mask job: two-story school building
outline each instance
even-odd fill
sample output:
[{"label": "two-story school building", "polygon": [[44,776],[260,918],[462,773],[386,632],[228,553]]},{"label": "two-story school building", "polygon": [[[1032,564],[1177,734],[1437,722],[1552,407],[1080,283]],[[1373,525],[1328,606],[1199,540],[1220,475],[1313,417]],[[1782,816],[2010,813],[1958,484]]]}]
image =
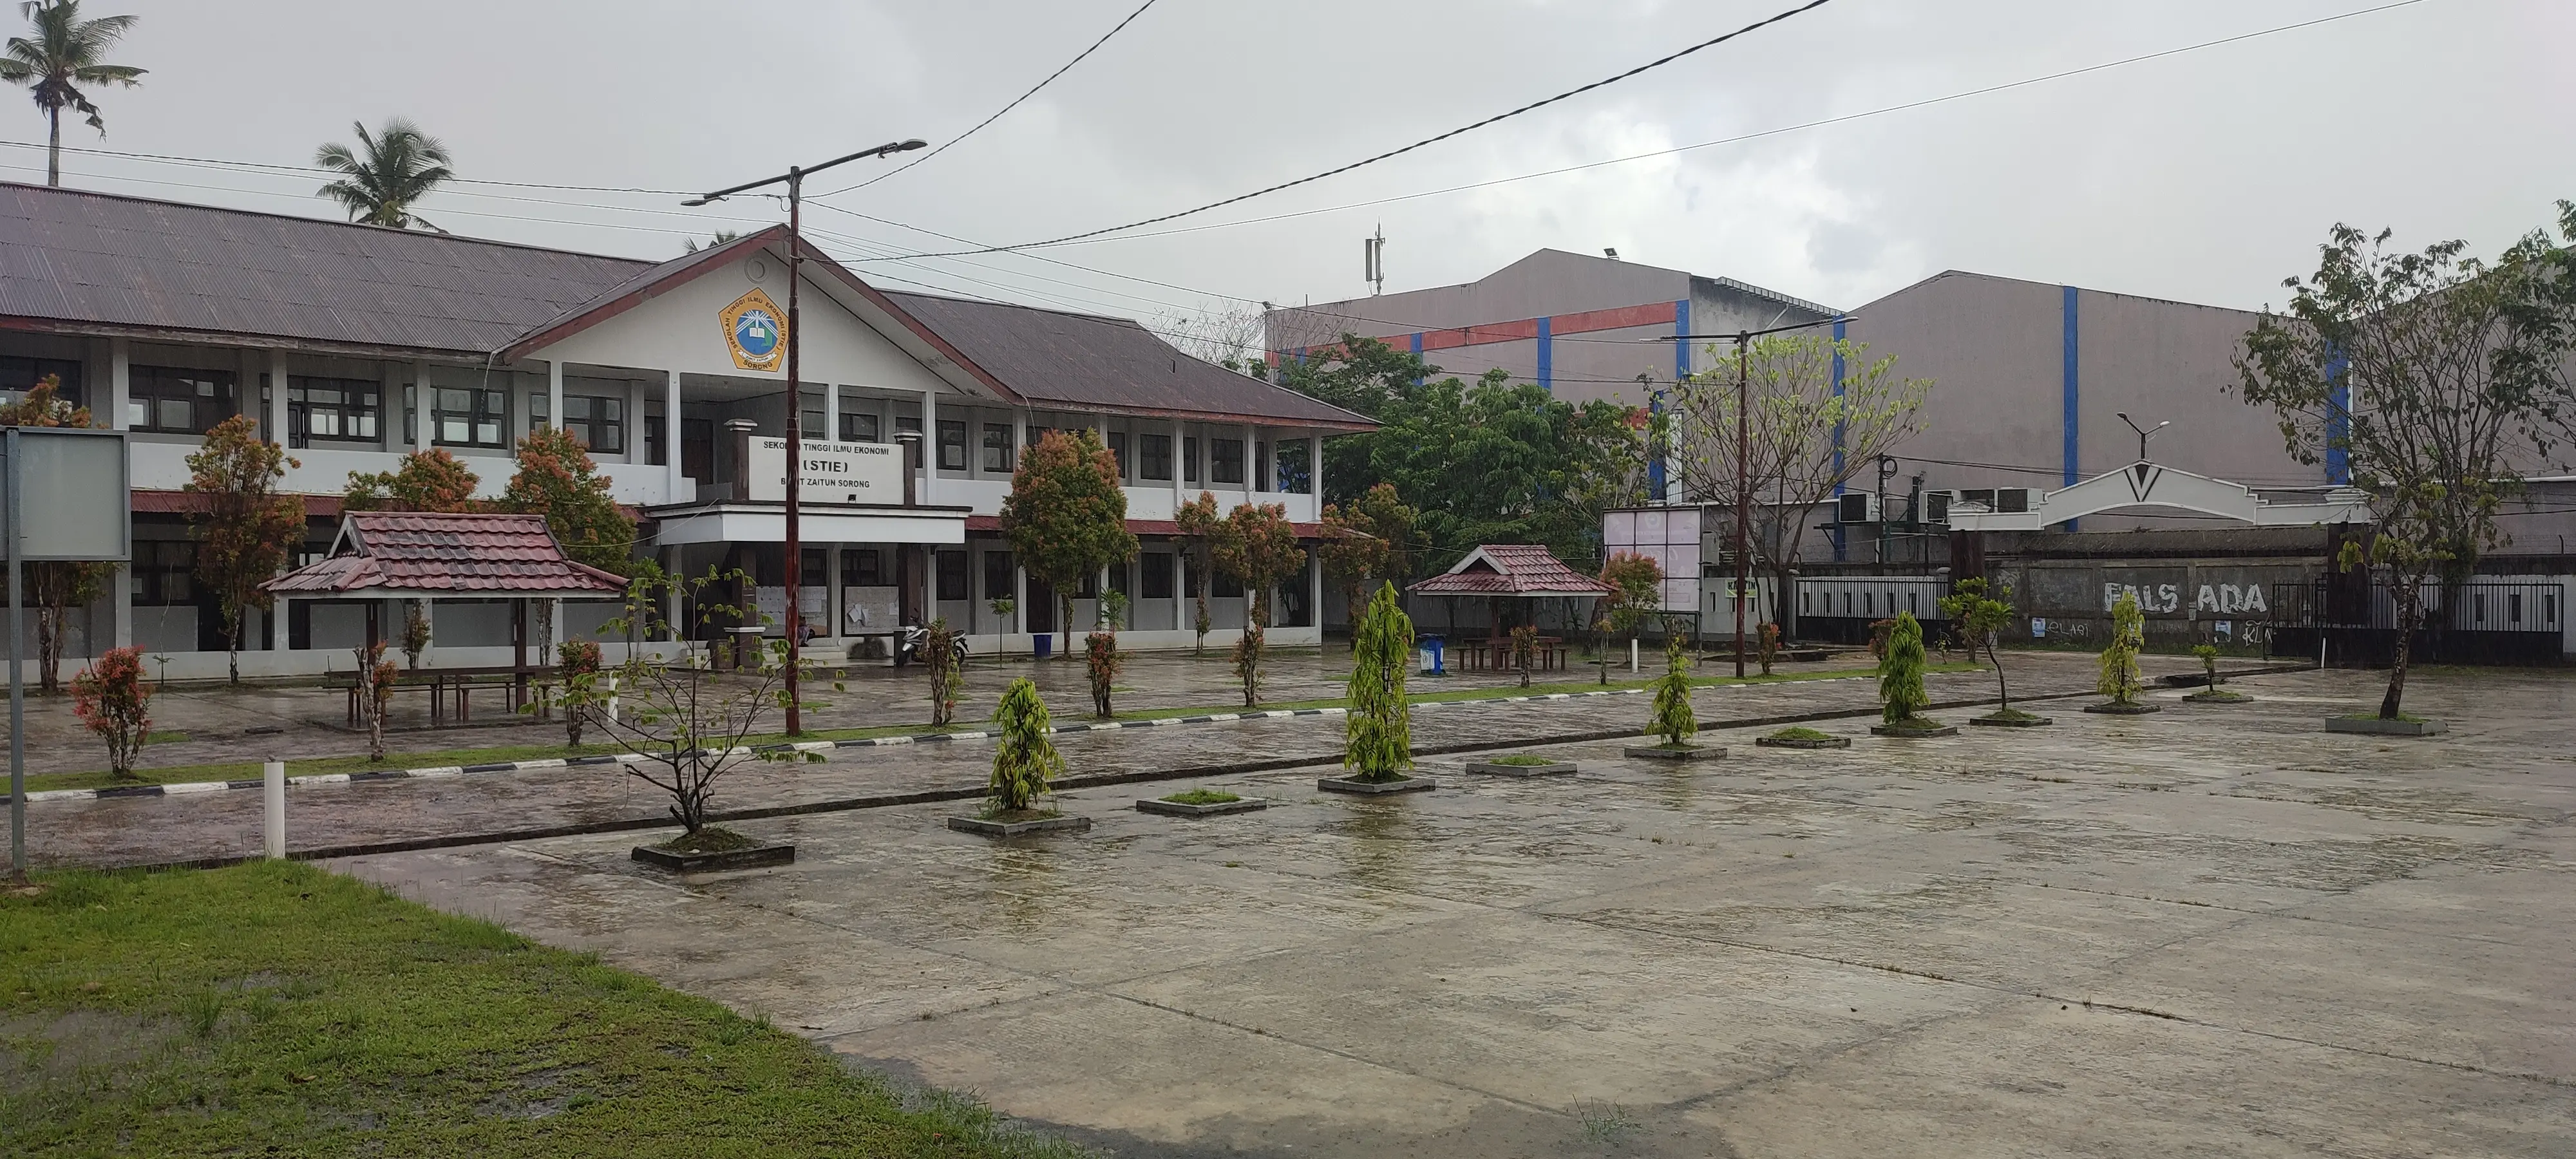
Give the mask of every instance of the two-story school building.
[{"label": "two-story school building", "polygon": [[[486,498],[507,486],[519,437],[553,424],[582,437],[618,499],[641,515],[636,553],[693,574],[718,565],[753,575],[766,611],[782,612],[785,568],[799,567],[803,617],[826,635],[819,649],[859,645],[906,621],[941,616],[967,630],[977,651],[1028,648],[1031,634],[1057,630],[1058,600],[1014,561],[997,519],[1021,450],[1048,429],[1093,428],[1117,454],[1141,554],[1078,591],[1074,628],[1089,627],[1103,586],[1129,596],[1129,647],[1176,647],[1193,641],[1189,563],[1174,541],[1173,509],[1205,490],[1221,504],[1282,503],[1308,544],[1317,532],[1321,440],[1372,426],[1366,418],[1179,353],[1133,321],[882,289],[809,249],[800,292],[801,559],[784,555],[787,235],[782,226],[660,263],[451,236],[20,184],[0,184],[0,390],[11,398],[50,375],[101,424],[130,432],[132,491],[122,501],[133,524],[134,554],[107,595],[73,619],[68,657],[131,643],[165,659],[169,678],[220,675],[225,648],[211,594],[194,582],[187,458],[215,423],[245,413],[295,458],[283,486],[306,502],[309,555],[327,550],[350,473],[393,470],[406,452],[444,448],[476,471]],[[347,668],[368,609],[333,601],[289,601],[246,631],[244,673],[285,675]],[[447,663],[499,662],[512,630],[504,601],[438,600],[431,651]],[[1317,642],[1321,578],[1310,552],[1305,572],[1277,591],[1271,641]],[[1229,642],[1245,621],[1250,597],[1211,576],[1212,642]],[[554,618],[557,634],[592,634],[614,608],[573,605]]]}]

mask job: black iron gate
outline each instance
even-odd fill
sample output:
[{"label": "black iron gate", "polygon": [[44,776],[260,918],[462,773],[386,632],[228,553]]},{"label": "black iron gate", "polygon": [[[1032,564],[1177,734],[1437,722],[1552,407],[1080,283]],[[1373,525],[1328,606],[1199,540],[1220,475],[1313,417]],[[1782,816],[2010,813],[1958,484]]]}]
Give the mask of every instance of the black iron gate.
[{"label": "black iron gate", "polygon": [[[2481,665],[2549,665],[2563,662],[2567,592],[2559,580],[2478,580],[2450,588],[2428,587],[2423,594],[2423,622],[2413,634],[2409,662]],[[2331,575],[2313,582],[2273,584],[2269,653],[2272,657],[2314,659],[2321,655],[2329,666],[2386,667],[2394,662],[2398,634],[2396,601],[2392,587],[2384,582],[2361,583],[2358,576]]]}]

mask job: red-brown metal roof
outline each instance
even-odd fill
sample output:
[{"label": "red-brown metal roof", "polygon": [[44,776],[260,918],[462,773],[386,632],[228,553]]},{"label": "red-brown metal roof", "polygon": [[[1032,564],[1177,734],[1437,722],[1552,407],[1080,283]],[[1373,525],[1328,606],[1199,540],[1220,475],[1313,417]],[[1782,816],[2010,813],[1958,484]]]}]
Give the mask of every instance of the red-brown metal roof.
[{"label": "red-brown metal roof", "polygon": [[1416,582],[1406,590],[1415,595],[1490,595],[1535,597],[1576,597],[1608,595],[1616,591],[1611,585],[1575,571],[1541,545],[1482,545],[1472,551],[1447,573]]},{"label": "red-brown metal roof", "polygon": [[624,580],[567,558],[540,514],[433,514],[355,511],[346,515],[337,554],[268,582],[267,590],[285,595],[364,594],[368,592],[450,592],[462,595],[544,598],[617,595],[625,589]]},{"label": "red-brown metal roof", "polygon": [[[1175,520],[1141,520],[1131,519],[1124,522],[1130,532],[1139,535],[1174,536],[1181,534]],[[995,515],[969,515],[965,520],[965,530],[998,533],[1001,529],[1000,517]],[[1289,525],[1299,539],[1313,539],[1336,533],[1325,524],[1313,522],[1299,523],[1293,522]]]}]

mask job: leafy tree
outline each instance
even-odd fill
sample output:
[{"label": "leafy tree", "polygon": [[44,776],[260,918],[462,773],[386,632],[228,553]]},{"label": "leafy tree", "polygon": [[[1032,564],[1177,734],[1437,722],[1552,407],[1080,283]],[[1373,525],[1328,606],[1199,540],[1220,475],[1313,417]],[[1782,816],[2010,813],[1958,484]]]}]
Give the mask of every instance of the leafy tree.
[{"label": "leafy tree", "polygon": [[1382,481],[1422,502],[1416,539],[1424,555],[1414,563],[1432,570],[1448,566],[1479,543],[1542,543],[1564,559],[1599,559],[1601,512],[1644,501],[1645,414],[1604,401],[1570,404],[1532,383],[1513,384],[1505,372],[1489,371],[1472,386],[1378,340],[1346,335],[1335,357],[1282,365],[1280,379],[1292,389],[1378,420],[1380,430],[1330,439],[1323,452],[1323,494],[1330,501],[1347,504]]},{"label": "leafy tree", "polygon": [[1659,564],[1650,557],[1622,552],[1612,555],[1602,568],[1598,578],[1615,590],[1605,599],[1600,620],[1608,630],[1634,640],[1649,617],[1662,609],[1664,576]]},{"label": "leafy tree", "polygon": [[431,642],[431,628],[426,609],[426,600],[406,600],[404,604],[404,622],[401,630],[400,647],[405,656],[407,668],[417,670],[421,658]]},{"label": "leafy tree", "polygon": [[[38,611],[37,625],[40,690],[47,695],[60,693],[59,664],[68,636],[68,621],[71,609],[84,607],[106,594],[117,569],[115,563],[86,561],[38,561],[21,564],[25,595]],[[45,375],[13,403],[0,404],[0,427],[92,427],[92,412],[58,397],[59,376]]]},{"label": "leafy tree", "polygon": [[569,556],[581,563],[622,576],[632,570],[636,523],[610,495],[608,478],[597,473],[596,465],[578,437],[558,427],[536,429],[518,442],[516,470],[498,504],[509,511],[544,514],[551,531]]},{"label": "leafy tree", "polygon": [[1123,668],[1125,657],[1118,649],[1116,634],[1112,631],[1095,631],[1087,634],[1085,654],[1087,678],[1097,717],[1104,720],[1113,718],[1112,696],[1115,680]]},{"label": "leafy tree", "polygon": [[199,541],[194,580],[214,592],[228,646],[229,680],[239,683],[238,661],[246,609],[271,610],[275,600],[263,585],[285,567],[307,531],[302,499],[277,492],[289,466],[301,466],[277,444],[260,440],[250,417],[237,414],[218,423],[205,437],[200,450],[186,457],[192,476],[185,490],[203,496],[203,506],[190,516]]},{"label": "leafy tree", "polygon": [[955,709],[964,684],[955,650],[955,642],[960,634],[942,616],[934,618],[925,630],[922,658],[928,671],[932,712],[931,725],[943,728],[953,722]]},{"label": "leafy tree", "polygon": [[2143,646],[2144,621],[2136,596],[2124,592],[2115,603],[2112,612],[2112,629],[2109,643],[2100,655],[2097,690],[2119,706],[2135,705],[2144,688],[2138,660]]},{"label": "leafy tree", "polygon": [[1773,668],[1780,655],[1782,642],[1779,626],[1776,622],[1766,622],[1760,625],[1756,633],[1756,655],[1762,676],[1773,676]]},{"label": "leafy tree", "polygon": [[2203,662],[2205,686],[2213,691],[2219,688],[2221,681],[2218,669],[2219,650],[2215,645],[2205,643],[2194,645],[2190,653]]},{"label": "leafy tree", "polygon": [[567,640],[558,645],[558,665],[564,682],[567,737],[568,748],[580,748],[592,704],[605,700],[599,687],[603,660],[602,650],[594,640]]},{"label": "leafy tree", "polygon": [[34,101],[49,123],[48,186],[60,186],[60,121],[65,107],[86,115],[86,123],[105,137],[102,114],[80,86],[114,84],[135,88],[145,69],[102,63],[102,58],[130,31],[138,18],[129,14],[84,20],[80,17],[79,0],[38,0],[19,5],[30,24],[30,37],[11,37],[0,52],[0,80],[29,87]]},{"label": "leafy tree", "polygon": [[1001,527],[1026,571],[1051,585],[1059,598],[1066,654],[1070,654],[1073,597],[1083,582],[1107,567],[1123,563],[1137,553],[1138,541],[1126,525],[1126,500],[1115,457],[1089,428],[1071,433],[1053,429],[1024,451],[1000,513]]},{"label": "leafy tree", "polygon": [[1001,735],[997,743],[986,816],[1000,817],[1032,811],[1037,797],[1048,790],[1050,781],[1064,774],[1065,762],[1048,735],[1052,727],[1049,712],[1033,681],[1018,677],[1008,686],[997,707],[994,719]]},{"label": "leafy tree", "polygon": [[1222,523],[1218,503],[1212,493],[1203,491],[1197,499],[1183,503],[1175,511],[1176,541],[1189,560],[1187,570],[1195,603],[1195,632],[1194,655],[1203,655],[1205,638],[1212,625],[1207,603],[1209,582],[1212,572],[1211,549]]},{"label": "leafy tree", "polygon": [[340,143],[325,144],[315,154],[318,167],[345,175],[320,187],[318,195],[341,203],[351,221],[406,230],[415,226],[439,230],[411,211],[419,199],[455,177],[445,145],[400,117],[387,119],[379,133],[371,133],[361,121],[352,124],[361,148],[355,151]]},{"label": "leafy tree", "polygon": [[84,726],[107,742],[112,779],[129,780],[150,729],[148,703],[155,690],[142,679],[140,647],[109,648],[73,680],[74,712]]},{"label": "leafy tree", "polygon": [[[1684,490],[1694,498],[1735,504],[1740,484],[1749,488],[1748,538],[1758,566],[1773,578],[1775,622],[1788,622],[1802,546],[1819,507],[1884,453],[1916,434],[1933,382],[1896,376],[1894,355],[1872,359],[1862,344],[1802,332],[1767,336],[1749,342],[1741,366],[1733,344],[1710,346],[1718,364],[1678,385],[1671,410],[1673,446],[1668,461]],[[1739,369],[1745,377],[1749,416],[1739,465],[1737,395]],[[1834,377],[1837,357],[1843,367],[1839,388]]]},{"label": "leafy tree", "polygon": [[482,504],[473,498],[480,476],[443,448],[407,453],[393,472],[350,472],[344,493],[343,508],[349,511],[397,511],[421,513],[469,513],[481,509]]},{"label": "leafy tree", "polygon": [[[1401,500],[1393,485],[1380,482],[1347,505],[1326,504],[1320,517],[1326,533],[1317,550],[1320,562],[1339,587],[1354,625],[1360,612],[1360,593],[1372,582],[1402,582],[1408,575],[1409,548],[1419,513]],[[1357,649],[1356,631],[1352,648]]]},{"label": "leafy tree", "polygon": [[1911,612],[1900,612],[1895,618],[1879,672],[1884,724],[1892,728],[1922,728],[1931,726],[1921,715],[1930,705],[1924,682],[1926,658],[1921,627]]},{"label": "leafy tree", "polygon": [[[2398,616],[2395,658],[2379,710],[2382,720],[2399,717],[2414,637],[2423,622],[2427,587],[2466,579],[2481,551],[2501,543],[2496,514],[2528,464],[2545,461],[2576,415],[2566,362],[2576,343],[2576,257],[2542,230],[2522,237],[2491,264],[2465,255],[2466,242],[2445,240],[2416,253],[2390,251],[2386,229],[2374,236],[2340,223],[2331,229],[2315,275],[2284,282],[2293,293],[2286,313],[2265,312],[2245,338],[2236,390],[2250,404],[2272,408],[2290,453],[2308,465],[2345,456],[2353,484],[2368,494],[2374,523],[2366,543],[2348,541],[2336,566],[2384,573]],[[2559,234],[2576,243],[2576,203],[2560,202]]]},{"label": "leafy tree", "polygon": [[1359,780],[1377,782],[1404,779],[1404,770],[1412,766],[1409,707],[1405,687],[1414,634],[1413,624],[1401,608],[1393,583],[1386,583],[1372,596],[1355,629],[1354,668],[1347,687],[1346,742],[1343,765]]},{"label": "leafy tree", "polygon": [[693,254],[704,248],[712,248],[737,240],[742,236],[739,231],[730,229],[717,229],[708,242],[702,244],[695,237],[683,238],[684,254]]},{"label": "leafy tree", "polygon": [[358,689],[361,716],[367,728],[371,762],[382,762],[388,757],[384,737],[386,718],[399,673],[393,663],[385,658],[385,645],[380,641],[360,645],[353,650],[357,661],[356,672],[361,683]]},{"label": "leafy tree", "polygon": [[1956,582],[1953,593],[1940,599],[1940,608],[1964,643],[1971,660],[1982,647],[1998,678],[1999,704],[1997,716],[2013,716],[2005,673],[1997,649],[1996,634],[2011,624],[2016,612],[2009,602],[2011,591],[1998,585],[1991,586],[1985,578],[1973,576]]},{"label": "leafy tree", "polygon": [[1509,648],[1512,661],[1518,673],[1519,687],[1526,688],[1531,686],[1533,665],[1537,654],[1538,644],[1538,628],[1531,623],[1513,626],[1509,633]]},{"label": "leafy tree", "polygon": [[1283,504],[1244,504],[1236,507],[1219,527],[1211,546],[1211,558],[1216,569],[1240,582],[1253,598],[1245,629],[1233,652],[1234,669],[1242,685],[1247,708],[1257,704],[1261,664],[1274,586],[1302,566],[1303,557],[1296,544],[1295,534]]},{"label": "leafy tree", "polygon": [[1649,731],[1662,737],[1664,746],[1677,748],[1686,744],[1698,729],[1690,698],[1691,688],[1688,658],[1681,635],[1675,634],[1668,639],[1666,651],[1667,672],[1653,682],[1652,720]]}]

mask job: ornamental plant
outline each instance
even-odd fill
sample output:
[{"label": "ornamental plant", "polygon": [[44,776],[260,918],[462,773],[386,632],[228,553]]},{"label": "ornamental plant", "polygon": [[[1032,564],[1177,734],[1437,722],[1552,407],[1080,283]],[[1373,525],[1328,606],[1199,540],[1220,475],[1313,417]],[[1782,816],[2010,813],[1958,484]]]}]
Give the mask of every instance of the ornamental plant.
[{"label": "ornamental plant", "polygon": [[944,727],[953,722],[955,709],[963,687],[963,675],[956,660],[955,641],[959,634],[943,617],[935,617],[927,627],[921,653],[929,676],[929,690],[933,727]]},{"label": "ornamental plant", "polygon": [[[1016,602],[1013,598],[1004,597],[988,600],[988,607],[996,618],[995,633],[999,635],[1007,633],[1014,613],[1017,608]],[[994,652],[997,666],[1002,663],[1002,650],[997,642]]]},{"label": "ornamental plant", "polygon": [[431,627],[426,611],[426,602],[421,600],[404,601],[404,621],[399,645],[405,657],[407,669],[417,670],[431,639]]},{"label": "ornamental plant", "polygon": [[1894,619],[1879,672],[1884,724],[1894,728],[1930,727],[1921,715],[1929,704],[1924,682],[1926,659],[1921,626],[1911,612],[1900,612]]},{"label": "ornamental plant", "polygon": [[1348,701],[1344,766],[1357,780],[1377,782],[1405,779],[1404,769],[1412,767],[1409,708],[1405,686],[1415,627],[1401,608],[1393,584],[1385,583],[1370,600],[1355,629],[1354,668],[1347,687]]},{"label": "ornamental plant", "polygon": [[150,726],[148,703],[154,689],[142,680],[140,647],[113,648],[96,659],[90,668],[76,675],[72,683],[75,714],[89,730],[103,739],[108,745],[111,774],[115,780],[130,779]]},{"label": "ornamental plant", "polygon": [[601,691],[602,652],[597,642],[585,640],[568,640],[558,646],[558,661],[564,684],[565,715],[568,747],[577,748],[581,745],[586,721],[593,703],[605,701]]},{"label": "ornamental plant", "polygon": [[385,658],[385,645],[379,641],[354,648],[358,664],[360,707],[368,732],[371,762],[382,762],[388,757],[384,738],[385,720],[399,672],[395,665]]},{"label": "ornamental plant", "polygon": [[1236,507],[1217,528],[1210,550],[1214,568],[1238,581],[1253,598],[1245,632],[1234,651],[1235,671],[1244,684],[1246,707],[1257,704],[1259,667],[1275,586],[1303,566],[1304,560],[1283,504],[1246,504]]},{"label": "ornamental plant", "polygon": [[1263,628],[1256,622],[1247,624],[1230,654],[1234,673],[1240,682],[1246,707],[1256,707],[1259,701],[1260,667],[1265,636]]},{"label": "ornamental plant", "polygon": [[1004,693],[993,717],[1001,734],[995,755],[986,812],[988,817],[1031,812],[1038,796],[1048,790],[1050,780],[1064,773],[1064,761],[1049,737],[1051,723],[1049,712],[1034,683],[1024,677],[1013,680]]},{"label": "ornamental plant", "polygon": [[1112,696],[1114,681],[1122,669],[1125,656],[1118,651],[1115,631],[1095,631],[1086,636],[1086,667],[1096,715],[1100,720],[1113,717]]},{"label": "ornamental plant", "polygon": [[278,443],[261,440],[251,417],[237,414],[216,425],[204,438],[200,449],[186,458],[192,476],[185,490],[201,499],[189,518],[198,546],[193,574],[195,584],[212,591],[227,648],[229,681],[239,683],[238,657],[244,638],[245,612],[273,608],[274,598],[264,585],[287,565],[306,532],[307,519],[303,499],[277,490],[290,468],[300,466]]},{"label": "ornamental plant", "polygon": [[1990,587],[1986,578],[1973,576],[1956,582],[1953,594],[1941,598],[1940,607],[1965,646],[1972,661],[1982,647],[1994,669],[1998,680],[1999,702],[1997,717],[2011,717],[2017,715],[2010,705],[2008,686],[1997,650],[1996,635],[2013,620],[2014,609],[2007,601],[2011,593],[2008,588]]},{"label": "ornamental plant", "polygon": [[2219,650],[2214,644],[2196,644],[2191,650],[2193,655],[2203,661],[2206,687],[2215,691],[2222,681],[2218,669]]},{"label": "ornamental plant", "polygon": [[1781,633],[1777,622],[1763,622],[1757,630],[1757,657],[1761,675],[1768,676],[1773,675],[1773,667],[1782,652]]},{"label": "ornamental plant", "polygon": [[1136,556],[1139,542],[1126,525],[1127,505],[1116,458],[1087,427],[1072,433],[1049,431],[1025,450],[1000,513],[1001,527],[1025,570],[1054,589],[1060,605],[1058,624],[1070,652],[1074,595],[1086,579]]},{"label": "ornamental plant", "polygon": [[1667,672],[1653,682],[1653,716],[1650,731],[1662,737],[1665,747],[1682,748],[1698,729],[1690,698],[1690,682],[1687,656],[1681,634],[1675,633],[1669,636],[1666,650]]},{"label": "ornamental plant", "polygon": [[2112,705],[2134,706],[2144,689],[2138,659],[2143,646],[2143,616],[2136,597],[2124,592],[2113,606],[2111,640],[2100,656],[2097,691],[2110,698]]},{"label": "ornamental plant", "polygon": [[1203,491],[1197,499],[1182,504],[1175,510],[1176,542],[1188,560],[1187,574],[1195,604],[1194,621],[1195,633],[1194,656],[1203,655],[1205,638],[1213,625],[1207,602],[1207,590],[1212,571],[1212,545],[1222,522],[1217,501],[1211,492]]}]

